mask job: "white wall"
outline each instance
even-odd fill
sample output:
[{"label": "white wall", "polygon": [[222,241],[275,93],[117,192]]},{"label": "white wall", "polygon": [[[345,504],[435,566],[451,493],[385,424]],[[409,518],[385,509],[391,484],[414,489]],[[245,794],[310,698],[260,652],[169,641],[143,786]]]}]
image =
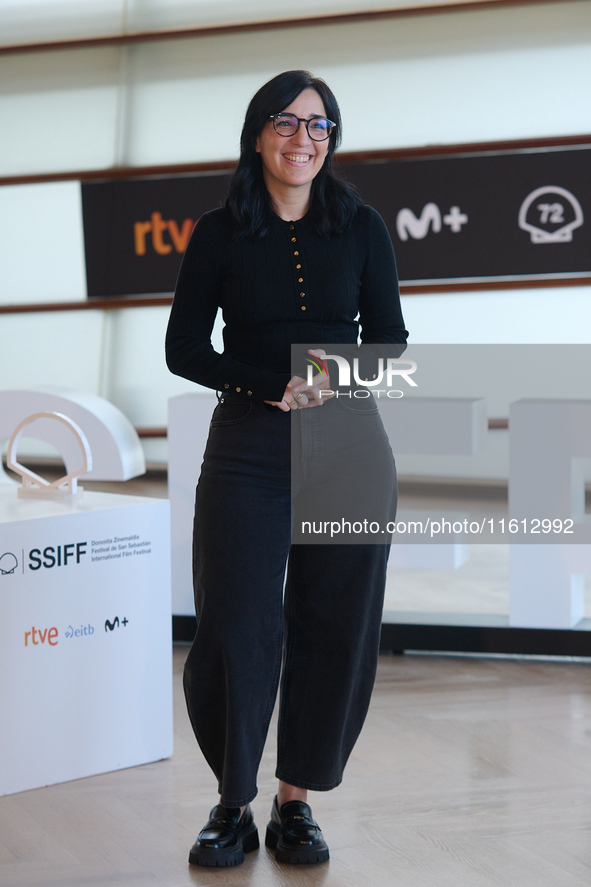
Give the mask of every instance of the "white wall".
[{"label": "white wall", "polygon": [[79,301],[86,298],[86,285],[80,184],[73,181],[64,182],[8,186],[0,187],[0,304],[71,301]]},{"label": "white wall", "polygon": [[[0,175],[91,168],[124,161],[133,165],[215,160],[235,157],[245,106],[254,91],[273,74],[291,67],[307,67],[327,79],[341,103],[344,120],[343,150],[591,133],[591,104],[587,98],[591,73],[591,3],[587,0],[572,2],[438,14],[371,22],[231,34],[201,38],[0,58]],[[222,114],[223,126],[209,125]]]},{"label": "white wall", "polygon": [[[290,0],[0,0],[0,32],[3,44],[13,44],[86,38],[154,29],[192,28],[214,25],[327,15],[357,11],[363,4],[357,0],[298,0],[297,6]],[[447,4],[447,0],[371,0],[371,10]]]},{"label": "white wall", "polygon": [[[124,163],[134,165],[207,161],[235,158],[244,109],[252,93],[269,77],[290,67],[306,67],[326,78],[340,101],[345,126],[343,150],[356,150],[591,133],[591,1],[571,2],[431,15],[356,24],[234,34],[214,37],[0,58],[0,176],[103,167]],[[64,379],[109,397],[138,425],[164,424],[166,398],[194,387],[168,374],[161,356],[167,309],[129,309],[103,318],[99,312],[1,316],[0,387],[30,386],[37,378],[56,385]],[[79,194],[75,183],[0,188],[0,302],[74,300],[85,297]],[[591,287],[563,288],[403,297],[407,325],[415,342],[589,342],[591,327]],[[164,458],[162,444],[153,442],[150,450]]]}]

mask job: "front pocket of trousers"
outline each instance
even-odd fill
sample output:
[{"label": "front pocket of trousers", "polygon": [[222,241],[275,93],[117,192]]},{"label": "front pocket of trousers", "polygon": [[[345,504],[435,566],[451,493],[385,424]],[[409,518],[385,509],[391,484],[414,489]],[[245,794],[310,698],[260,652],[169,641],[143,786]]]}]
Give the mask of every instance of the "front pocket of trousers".
[{"label": "front pocket of trousers", "polygon": [[352,397],[350,401],[344,398],[340,398],[336,399],[339,406],[349,413],[355,415],[375,416],[379,412],[378,407],[373,395],[369,398],[358,398]]},{"label": "front pocket of trousers", "polygon": [[255,409],[255,403],[238,400],[236,401],[225,401],[217,405],[212,416],[211,425],[212,428],[234,425],[244,422],[252,415]]}]

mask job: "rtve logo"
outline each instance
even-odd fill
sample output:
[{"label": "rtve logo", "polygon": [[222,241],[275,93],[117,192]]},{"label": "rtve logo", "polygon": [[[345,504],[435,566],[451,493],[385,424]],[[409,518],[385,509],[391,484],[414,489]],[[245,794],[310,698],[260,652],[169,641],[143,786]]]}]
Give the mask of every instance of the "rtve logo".
[{"label": "rtve logo", "polygon": [[51,546],[47,546],[42,551],[38,548],[32,549],[29,553],[29,569],[35,571],[41,569],[41,567],[48,568],[66,566],[75,563],[80,564],[82,557],[87,554],[86,550],[87,542],[78,542],[63,545]]},{"label": "rtve logo", "polygon": [[[193,230],[197,222],[190,218],[185,219],[179,227],[175,219],[164,220],[160,212],[152,212],[150,221],[139,221],[134,223],[134,233],[135,255],[142,256],[146,254],[147,246],[146,241],[147,235],[151,233],[151,244],[154,251],[160,255],[169,255],[174,247],[176,253],[183,254],[187,246]],[[170,242],[165,239],[165,234],[170,235]]]},{"label": "rtve logo", "polygon": [[33,626],[30,631],[26,631],[24,634],[24,643],[25,647],[29,646],[29,637],[31,640],[32,645],[36,646],[47,642],[49,646],[54,646],[58,644],[58,630],[56,627],[46,628],[42,630],[38,629]]}]

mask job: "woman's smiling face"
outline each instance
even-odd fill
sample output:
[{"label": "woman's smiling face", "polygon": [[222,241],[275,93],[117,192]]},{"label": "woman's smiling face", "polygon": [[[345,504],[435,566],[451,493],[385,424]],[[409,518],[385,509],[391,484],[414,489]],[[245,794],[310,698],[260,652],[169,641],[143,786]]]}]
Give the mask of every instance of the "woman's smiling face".
[{"label": "woman's smiling face", "polygon": [[[278,189],[285,194],[285,187],[295,189],[303,195],[309,194],[313,180],[322,167],[328,151],[329,139],[320,142],[312,140],[308,134],[306,125],[301,123],[297,132],[292,136],[286,138],[278,134],[273,127],[273,122],[269,119],[257,140],[256,149],[261,156],[265,183],[272,196],[274,191]],[[324,105],[318,93],[312,89],[306,89],[281,112],[292,114],[300,118],[308,119],[314,116],[326,116]]]}]

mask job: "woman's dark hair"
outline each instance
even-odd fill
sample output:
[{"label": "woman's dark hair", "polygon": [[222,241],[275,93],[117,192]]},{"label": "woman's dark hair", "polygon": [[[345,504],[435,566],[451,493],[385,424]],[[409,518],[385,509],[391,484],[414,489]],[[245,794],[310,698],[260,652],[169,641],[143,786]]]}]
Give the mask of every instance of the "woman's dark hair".
[{"label": "woman's dark hair", "polygon": [[329,138],[328,152],[322,167],[312,182],[308,218],[313,228],[322,236],[343,231],[362,203],[355,189],[338,175],[333,167],[333,155],[341,139],[341,116],[335,96],[324,81],[303,70],[294,70],[279,74],[260,88],[251,100],[247,110],[241,136],[239,163],[231,181],[225,205],[231,216],[236,238],[263,237],[268,230],[272,212],[270,198],[264,181],[261,156],[256,150],[256,141],[272,114],[282,113],[305,89],[314,89],[323,101],[327,117],[336,124]]}]

